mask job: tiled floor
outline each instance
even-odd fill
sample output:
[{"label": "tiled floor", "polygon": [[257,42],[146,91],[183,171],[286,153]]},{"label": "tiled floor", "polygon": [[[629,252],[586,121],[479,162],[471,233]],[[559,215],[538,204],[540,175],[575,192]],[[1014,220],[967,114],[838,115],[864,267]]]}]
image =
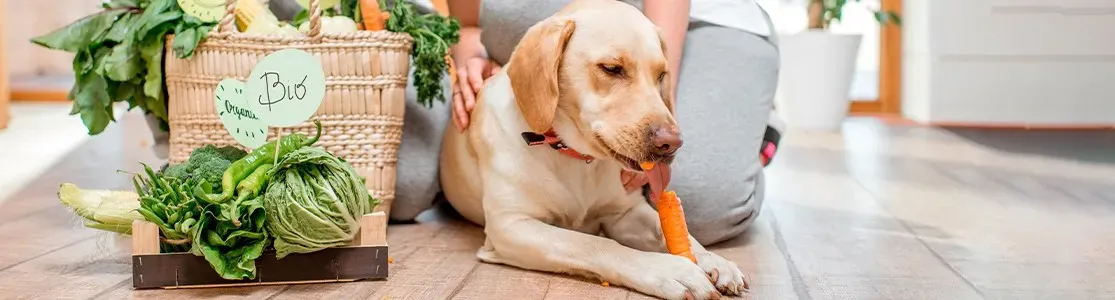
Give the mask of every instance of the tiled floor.
[{"label": "tiled floor", "polygon": [[[755,278],[754,299],[1115,299],[1115,175],[1115,165],[1092,157],[1111,162],[1115,147],[1108,141],[1087,141],[1111,136],[1107,133],[1079,134],[1070,139],[1063,134],[1037,133],[1018,134],[960,133],[921,127],[890,127],[862,119],[847,123],[842,134],[788,134],[781,152],[769,170],[769,201],[752,231],[737,239],[712,248],[735,262]],[[601,287],[599,283],[476,262],[474,254],[484,235],[478,227],[462,222],[443,209],[426,212],[417,223],[391,225],[388,235],[394,261],[388,281],[202,290],[132,291],[128,262],[112,252],[112,239],[78,226],[74,218],[57,204],[54,193],[59,182],[73,182],[91,188],[127,188],[127,177],[114,172],[118,169],[135,170],[138,161],[157,162],[142,143],[147,137],[141,120],[130,114],[123,122],[83,145],[0,207],[0,298],[83,299],[159,298],[402,299],[608,299],[645,298],[620,287]]]}]

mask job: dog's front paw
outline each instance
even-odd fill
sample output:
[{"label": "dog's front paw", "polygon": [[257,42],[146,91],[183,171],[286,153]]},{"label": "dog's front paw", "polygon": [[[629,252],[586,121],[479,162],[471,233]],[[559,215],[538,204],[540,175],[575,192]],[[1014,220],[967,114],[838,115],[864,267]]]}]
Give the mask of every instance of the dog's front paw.
[{"label": "dog's front paw", "polygon": [[643,293],[665,299],[682,299],[691,300],[720,299],[720,295],[715,288],[704,270],[687,259],[680,256],[658,253],[653,253],[653,259],[645,260],[643,265],[639,266],[639,271],[623,274],[629,287]]},{"label": "dog's front paw", "polygon": [[703,271],[707,273],[711,281],[714,282],[716,288],[721,292],[728,295],[738,295],[749,292],[750,285],[743,273],[736,264],[712,252],[704,251],[695,254],[698,264]]}]

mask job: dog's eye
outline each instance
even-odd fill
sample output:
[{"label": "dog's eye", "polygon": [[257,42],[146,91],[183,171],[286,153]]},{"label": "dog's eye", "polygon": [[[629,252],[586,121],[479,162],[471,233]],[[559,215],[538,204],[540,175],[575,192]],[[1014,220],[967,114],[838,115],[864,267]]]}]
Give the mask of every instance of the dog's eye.
[{"label": "dog's eye", "polygon": [[599,65],[599,66],[601,70],[610,75],[616,76],[620,76],[624,75],[624,70],[622,66],[605,64],[604,64]]},{"label": "dog's eye", "polygon": [[659,74],[657,80],[659,83],[663,83],[667,75],[667,73],[665,72]]}]

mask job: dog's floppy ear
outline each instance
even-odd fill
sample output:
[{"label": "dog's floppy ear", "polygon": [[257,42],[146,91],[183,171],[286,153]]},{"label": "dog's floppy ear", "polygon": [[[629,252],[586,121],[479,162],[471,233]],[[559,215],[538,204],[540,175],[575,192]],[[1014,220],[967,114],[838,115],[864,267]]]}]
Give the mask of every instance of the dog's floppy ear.
[{"label": "dog's floppy ear", "polygon": [[550,129],[555,117],[559,96],[559,71],[565,47],[575,28],[574,21],[557,18],[538,23],[528,30],[512,54],[507,71],[511,81],[512,90],[521,113],[532,130],[541,133]]},{"label": "dog's floppy ear", "polygon": [[[668,70],[660,83],[660,94],[666,106],[670,113],[674,113],[675,98],[674,89],[672,85],[673,79],[679,75]],[[669,51],[659,29],[658,36],[660,42],[660,46],[663,53],[664,57],[669,57]]]}]

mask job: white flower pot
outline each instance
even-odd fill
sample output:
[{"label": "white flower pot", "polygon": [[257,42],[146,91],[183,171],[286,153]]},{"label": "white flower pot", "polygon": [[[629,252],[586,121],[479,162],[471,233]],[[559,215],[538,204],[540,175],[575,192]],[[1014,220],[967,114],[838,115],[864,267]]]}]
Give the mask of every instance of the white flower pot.
[{"label": "white flower pot", "polygon": [[856,34],[840,34],[819,30],[811,30],[798,33],[779,36],[779,44],[781,64],[776,102],[778,112],[791,129],[807,131],[838,131],[847,115],[851,100],[849,95],[856,65],[856,61],[862,35]]}]

